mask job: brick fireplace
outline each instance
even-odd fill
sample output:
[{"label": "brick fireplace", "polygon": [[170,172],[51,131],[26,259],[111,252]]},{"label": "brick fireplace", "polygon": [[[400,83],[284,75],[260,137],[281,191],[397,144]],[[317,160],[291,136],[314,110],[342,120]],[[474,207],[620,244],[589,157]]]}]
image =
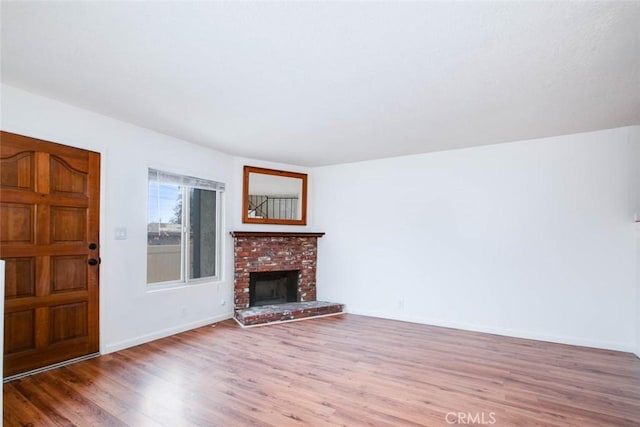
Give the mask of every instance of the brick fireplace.
[{"label": "brick fireplace", "polygon": [[[317,240],[325,233],[263,232],[253,232],[235,231],[231,233],[234,238],[234,317],[242,324],[246,326],[288,320],[296,320],[302,318],[343,312],[343,305],[316,301]],[[258,307],[251,307],[251,280],[252,274],[264,272],[293,272],[297,272],[297,288],[295,292],[295,302],[289,301],[283,304],[265,305]]]}]

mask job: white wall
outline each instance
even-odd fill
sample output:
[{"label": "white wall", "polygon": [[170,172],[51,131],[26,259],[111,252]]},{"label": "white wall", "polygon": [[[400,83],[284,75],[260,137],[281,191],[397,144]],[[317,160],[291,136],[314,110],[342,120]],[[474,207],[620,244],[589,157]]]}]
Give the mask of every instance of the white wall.
[{"label": "white wall", "polygon": [[636,244],[634,234],[632,192],[639,190],[632,182],[631,144],[629,127],[590,133],[318,168],[314,169],[315,190],[312,194],[317,229],[328,233],[319,243],[318,299],[347,303],[348,312],[560,342],[632,351],[636,340]]},{"label": "white wall", "polygon": [[630,141],[634,148],[634,155],[630,157],[631,167],[634,172],[635,170],[635,189],[633,194],[635,199],[636,241],[637,250],[636,275],[637,290],[636,295],[637,300],[636,313],[636,347],[635,354],[640,358],[640,126],[635,126],[630,131]]},{"label": "white wall", "polygon": [[[2,376],[3,370],[4,348],[3,350],[4,340],[4,306],[5,284],[5,261],[0,260],[0,314],[2,314],[0,317],[0,357],[0,376]],[[3,388],[0,383],[0,402],[4,401],[3,400]],[[3,409],[1,404],[0,406],[0,419],[2,419],[3,413]]]},{"label": "white wall", "polygon": [[637,301],[636,310],[636,345],[635,354],[640,358],[640,222],[636,222],[636,231],[637,261],[636,278],[637,288],[636,297]]},{"label": "white wall", "polygon": [[[101,328],[101,351],[105,353],[229,317],[232,313],[233,272],[232,267],[232,241],[227,231],[232,227],[230,212],[235,212],[240,190],[234,177],[234,159],[227,155],[49,99],[38,96],[4,85],[2,89],[2,130],[100,152],[102,156],[101,187],[101,251],[102,263],[100,268]],[[225,200],[227,223],[224,227],[224,252],[222,281],[155,291],[146,286],[147,172],[148,167],[221,181],[227,184]],[[128,234],[127,240],[114,240],[114,232],[116,227],[126,227]],[[226,300],[226,305],[221,305],[221,300]]]}]

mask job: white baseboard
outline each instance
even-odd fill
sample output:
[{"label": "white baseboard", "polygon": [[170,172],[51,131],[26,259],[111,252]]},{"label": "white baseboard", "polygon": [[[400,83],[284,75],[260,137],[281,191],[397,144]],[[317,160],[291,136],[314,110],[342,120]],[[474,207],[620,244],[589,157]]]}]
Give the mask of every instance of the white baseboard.
[{"label": "white baseboard", "polygon": [[445,321],[415,316],[405,316],[364,310],[352,309],[347,306],[347,313],[387,319],[396,320],[442,327],[472,331],[511,337],[578,346],[634,353],[640,357],[637,352],[640,352],[634,346],[619,343],[584,339],[582,338],[570,337],[542,334],[527,331],[503,328],[499,328],[483,325],[471,324],[460,322]]},{"label": "white baseboard", "polygon": [[121,350],[169,336],[214,323],[233,318],[233,312],[229,312],[220,315],[199,320],[148,334],[125,340],[111,344],[107,344],[101,348],[101,354],[106,354]]}]

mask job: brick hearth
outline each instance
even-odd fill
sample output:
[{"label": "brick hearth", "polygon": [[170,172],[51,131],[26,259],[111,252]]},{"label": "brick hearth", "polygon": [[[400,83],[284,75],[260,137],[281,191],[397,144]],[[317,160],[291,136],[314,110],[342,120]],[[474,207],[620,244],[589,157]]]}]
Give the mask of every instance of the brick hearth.
[{"label": "brick hearth", "polygon": [[[316,301],[317,238],[323,237],[324,233],[251,232],[235,231],[231,233],[234,238],[234,313],[237,320],[244,325],[252,325],[277,321],[292,320],[308,317],[342,312],[343,305]],[[298,279],[297,302],[257,307],[250,307],[250,274],[254,272],[277,271],[287,271],[294,270],[299,271]]]},{"label": "brick hearth", "polygon": [[295,320],[311,317],[325,316],[335,314],[339,314],[343,312],[344,306],[340,304],[318,301],[307,302],[287,303],[254,307],[238,311],[236,318],[243,326],[253,326],[267,323],[271,323]]}]

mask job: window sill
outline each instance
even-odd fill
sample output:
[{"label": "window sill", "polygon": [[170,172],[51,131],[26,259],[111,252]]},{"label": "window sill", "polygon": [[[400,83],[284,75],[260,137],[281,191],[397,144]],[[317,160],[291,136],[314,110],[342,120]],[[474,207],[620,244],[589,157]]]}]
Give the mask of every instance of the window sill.
[{"label": "window sill", "polygon": [[210,286],[217,285],[224,282],[221,278],[204,278],[185,282],[168,282],[153,284],[146,284],[146,291],[152,293],[150,292],[155,292],[189,288],[201,286]]}]

